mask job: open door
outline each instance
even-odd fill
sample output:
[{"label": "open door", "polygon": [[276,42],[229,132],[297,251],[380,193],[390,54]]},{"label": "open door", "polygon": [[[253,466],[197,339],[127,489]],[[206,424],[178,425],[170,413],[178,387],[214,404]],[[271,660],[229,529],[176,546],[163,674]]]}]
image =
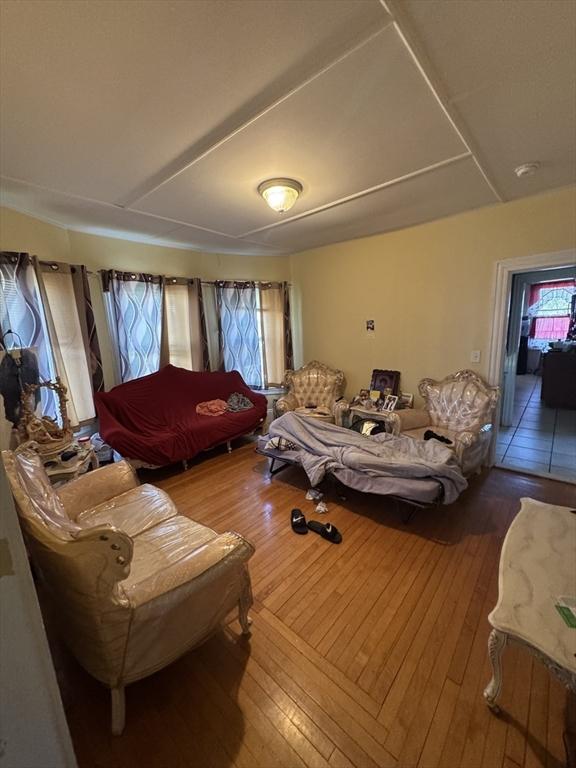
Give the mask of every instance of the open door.
[{"label": "open door", "polygon": [[511,426],[513,422],[513,414],[515,394],[516,376],[524,300],[527,283],[523,275],[517,274],[513,276],[505,353],[502,384],[501,426]]}]

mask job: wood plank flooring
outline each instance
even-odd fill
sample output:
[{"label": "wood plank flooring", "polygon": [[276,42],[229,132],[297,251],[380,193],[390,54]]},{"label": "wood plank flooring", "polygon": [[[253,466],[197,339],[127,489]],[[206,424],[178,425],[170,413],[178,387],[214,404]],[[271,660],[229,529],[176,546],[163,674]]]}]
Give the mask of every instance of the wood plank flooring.
[{"label": "wood plank flooring", "polygon": [[[497,600],[497,568],[502,539],[524,496],[566,505],[575,504],[575,486],[494,469],[474,479],[457,504],[419,512],[407,526],[402,522],[403,510],[390,501],[349,491],[345,500],[328,493],[329,516],[319,517],[304,496],[307,486],[303,472],[293,467],[270,479],[265,461],[248,441],[229,455],[220,451],[200,459],[186,473],[172,469],[146,476],[169,493],[182,513],[219,531],[237,530],[257,546],[251,567],[255,601],[251,638],[241,637],[237,621],[172,666],[127,688],[127,727],[121,738],[109,735],[109,693],[83,672],[53,636],[53,651],[80,768],[274,768],[393,768],[481,768],[562,767],[565,757],[563,734],[566,723],[575,732],[574,707],[562,686],[526,652],[512,646],[505,651],[502,717],[494,717],[485,706],[481,694],[491,675],[486,651],[489,626],[486,617]],[[312,533],[297,537],[289,527],[289,512],[299,506],[309,518],[328,519],[343,533],[343,544],[333,545]]]}]

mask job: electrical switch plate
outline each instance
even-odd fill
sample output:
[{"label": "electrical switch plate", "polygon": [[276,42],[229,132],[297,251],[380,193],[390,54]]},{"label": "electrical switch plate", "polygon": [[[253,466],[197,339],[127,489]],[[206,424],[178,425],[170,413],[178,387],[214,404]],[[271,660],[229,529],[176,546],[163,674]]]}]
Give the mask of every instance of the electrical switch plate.
[{"label": "electrical switch plate", "polygon": [[473,350],[470,354],[470,361],[473,363],[480,363],[481,355],[481,354],[480,350]]}]

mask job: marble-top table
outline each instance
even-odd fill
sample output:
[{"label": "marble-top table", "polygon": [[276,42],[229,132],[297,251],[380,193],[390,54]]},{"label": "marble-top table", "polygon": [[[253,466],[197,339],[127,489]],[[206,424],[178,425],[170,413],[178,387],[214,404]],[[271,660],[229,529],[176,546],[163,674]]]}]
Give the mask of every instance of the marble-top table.
[{"label": "marble-top table", "polygon": [[521,500],[521,508],[506,534],[501,553],[499,575],[499,599],[488,619],[493,628],[489,641],[489,652],[494,674],[483,695],[489,707],[497,709],[496,700],[500,692],[502,681],[500,655],[508,640],[522,644],[534,654],[572,690],[576,692],[576,629],[568,626],[555,607],[558,597],[576,597],[576,511],[567,507],[556,506],[525,498]]}]

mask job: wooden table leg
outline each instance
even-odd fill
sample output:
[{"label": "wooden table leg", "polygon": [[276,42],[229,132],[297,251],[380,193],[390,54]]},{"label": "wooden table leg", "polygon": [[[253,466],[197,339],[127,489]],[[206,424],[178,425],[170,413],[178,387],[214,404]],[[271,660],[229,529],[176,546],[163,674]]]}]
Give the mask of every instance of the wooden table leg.
[{"label": "wooden table leg", "polygon": [[488,707],[495,712],[500,711],[496,701],[501,691],[502,683],[501,655],[507,641],[507,635],[493,628],[490,634],[488,644],[488,650],[493,672],[493,677],[484,691],[484,697]]}]

